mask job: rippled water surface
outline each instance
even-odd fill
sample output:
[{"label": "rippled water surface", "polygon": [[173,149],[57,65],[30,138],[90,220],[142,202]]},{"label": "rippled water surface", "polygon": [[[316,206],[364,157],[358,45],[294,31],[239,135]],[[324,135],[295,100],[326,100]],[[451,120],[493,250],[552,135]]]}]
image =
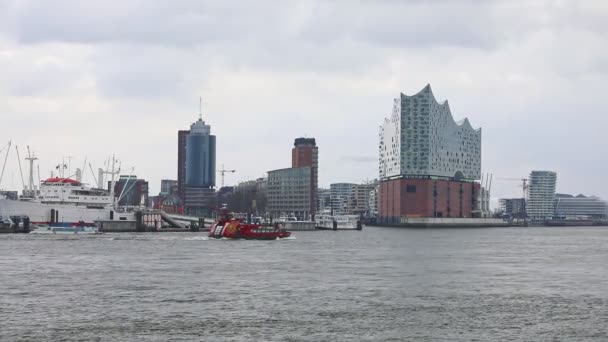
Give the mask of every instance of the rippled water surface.
[{"label": "rippled water surface", "polygon": [[406,341],[608,341],[608,228],[411,229],[367,228],[360,232],[297,232],[294,239],[278,241],[241,241],[207,240],[203,233],[123,234],[71,237],[15,235],[0,235],[0,341],[15,341]]}]

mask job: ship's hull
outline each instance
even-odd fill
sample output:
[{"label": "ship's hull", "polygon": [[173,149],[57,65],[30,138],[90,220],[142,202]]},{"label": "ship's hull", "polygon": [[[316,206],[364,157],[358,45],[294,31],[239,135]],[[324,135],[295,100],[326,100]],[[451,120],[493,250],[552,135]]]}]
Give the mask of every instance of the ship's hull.
[{"label": "ship's hull", "polygon": [[45,227],[40,227],[36,229],[31,231],[30,234],[39,234],[70,235],[81,235],[96,234],[100,234],[98,228],[94,226],[86,227],[62,226],[56,227],[50,226]]},{"label": "ship's hull", "polygon": [[318,215],[315,222],[315,228],[319,230],[362,230],[362,225],[358,216],[354,215]]},{"label": "ship's hull", "polygon": [[210,229],[209,237],[218,238],[256,240],[273,240],[281,238],[286,238],[291,236],[291,232],[285,231],[285,230],[270,226],[263,226],[243,223],[237,220],[225,222],[216,222]]},{"label": "ship's hull", "polygon": [[[19,201],[4,199],[0,199],[0,216],[26,216],[30,218],[30,222],[35,223],[64,222],[74,223],[79,222],[92,223],[96,221],[119,220],[134,220],[133,214],[129,213],[128,214],[115,212],[111,206],[100,208],[91,208],[84,206],[69,204],[51,204],[32,201]],[[55,219],[51,218],[52,212],[56,215]]]}]

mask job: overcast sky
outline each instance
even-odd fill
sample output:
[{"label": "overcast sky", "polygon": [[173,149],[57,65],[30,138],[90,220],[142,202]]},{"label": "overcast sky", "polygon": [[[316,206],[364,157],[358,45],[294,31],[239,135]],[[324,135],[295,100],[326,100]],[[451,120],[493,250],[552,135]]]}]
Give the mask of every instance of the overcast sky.
[{"label": "overcast sky", "polygon": [[[391,0],[359,1],[278,1],[124,0],[118,1],[0,0],[0,150],[11,139],[24,151],[28,144],[38,154],[43,179],[63,157],[72,156],[72,167],[81,166],[85,157],[97,168],[110,153],[123,160],[123,171],[135,167],[135,174],[150,181],[151,194],[159,192],[161,178],[176,178],[177,130],[187,128],[198,116],[198,96],[203,95],[203,115],[217,137],[217,164],[238,170],[225,178],[228,184],[263,176],[269,170],[290,166],[293,139],[300,136],[316,137],[319,148],[321,186],[334,182],[358,182],[378,177],[378,129],[399,93],[414,94],[430,83],[438,100],[448,99],[456,120],[468,117],[475,128],[482,127],[482,170],[504,178],[526,177],[532,168],[558,171],[558,191],[608,197],[607,117],[605,101],[608,84],[608,2],[604,0],[558,1]],[[1,187],[18,189],[21,182],[13,149]],[[494,181],[493,197],[521,195],[517,181]],[[87,171],[85,181],[93,183],[92,175]]]}]

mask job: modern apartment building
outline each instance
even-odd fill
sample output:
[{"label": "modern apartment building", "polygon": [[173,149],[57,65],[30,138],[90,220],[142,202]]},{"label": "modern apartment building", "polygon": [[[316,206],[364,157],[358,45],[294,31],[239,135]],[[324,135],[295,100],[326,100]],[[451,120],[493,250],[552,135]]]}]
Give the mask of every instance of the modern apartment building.
[{"label": "modern apartment building", "polygon": [[581,195],[576,196],[564,194],[556,194],[555,199],[555,218],[560,219],[581,219],[606,220],[608,213],[608,203],[596,197],[588,197]]},{"label": "modern apartment building", "polygon": [[268,200],[267,207],[267,211],[274,219],[284,216],[294,216],[302,220],[309,220],[314,213],[316,208],[316,203],[313,207],[310,200],[312,194],[310,185],[312,181],[313,174],[312,167],[300,167],[296,168],[288,168],[270,171],[268,172],[267,189],[267,196]]},{"label": "modern apartment building", "polygon": [[297,138],[294,142],[294,147],[292,150],[292,167],[268,172],[267,191],[267,210],[273,217],[277,218],[283,216],[295,216],[302,220],[306,220],[313,219],[318,207],[318,149],[315,138]]},{"label": "modern apartment building", "polygon": [[524,218],[526,213],[525,208],[525,198],[504,198],[499,200],[500,210],[503,214],[513,218]]},{"label": "modern apartment building", "polygon": [[529,177],[529,183],[526,208],[528,218],[533,221],[543,221],[553,218],[555,211],[555,206],[556,184],[557,176],[556,172],[548,171],[532,171]]},{"label": "modern apartment building", "polygon": [[175,192],[177,192],[178,186],[178,182],[179,181],[175,180],[162,179],[161,182],[161,188],[160,193],[163,195],[169,195]]},{"label": "modern apartment building", "polygon": [[349,214],[353,214],[362,215],[366,217],[370,217],[372,209],[370,206],[370,196],[372,192],[376,189],[377,184],[373,182],[372,183],[356,184],[353,188],[350,196],[348,202],[348,206],[347,210]]},{"label": "modern apartment building", "polygon": [[370,191],[369,195],[369,199],[368,199],[370,211],[369,217],[377,218],[378,214],[379,208],[378,210],[379,185],[376,185],[373,190]]},{"label": "modern apartment building", "polygon": [[334,183],[330,185],[330,200],[331,210],[335,213],[348,213],[349,200],[356,184],[352,183]]}]

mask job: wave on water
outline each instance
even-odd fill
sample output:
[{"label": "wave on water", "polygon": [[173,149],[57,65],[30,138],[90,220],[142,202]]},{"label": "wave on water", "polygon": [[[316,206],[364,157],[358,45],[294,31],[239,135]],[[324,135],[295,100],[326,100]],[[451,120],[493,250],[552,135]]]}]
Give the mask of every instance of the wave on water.
[{"label": "wave on water", "polygon": [[190,237],[184,238],[184,240],[189,241],[205,241],[209,240],[209,238],[204,236],[197,236],[195,237]]},{"label": "wave on water", "polygon": [[291,236],[284,238],[279,238],[276,240],[296,240],[296,237],[292,235],[293,236]]}]

